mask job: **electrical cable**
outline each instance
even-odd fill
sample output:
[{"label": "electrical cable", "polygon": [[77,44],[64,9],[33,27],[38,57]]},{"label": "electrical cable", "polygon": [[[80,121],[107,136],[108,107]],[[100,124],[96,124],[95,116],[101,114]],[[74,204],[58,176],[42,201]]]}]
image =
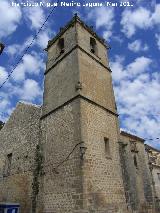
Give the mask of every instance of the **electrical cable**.
[{"label": "electrical cable", "polygon": [[[40,28],[36,34],[33,38],[31,42],[27,48],[25,50],[22,56],[21,56],[16,64],[8,75],[4,82],[0,85],[0,89],[4,86],[11,76],[12,74],[15,70],[23,58],[26,53],[27,53],[29,49],[32,45],[33,43],[37,38],[39,34],[42,30],[42,29],[46,23],[53,12],[54,10],[57,6],[54,6],[49,14]],[[57,3],[58,4],[60,0],[58,0]]]},{"label": "electrical cable", "polygon": [[[72,150],[63,161],[60,162],[57,166],[53,168],[53,171],[57,174],[58,174],[57,170],[60,166],[64,164],[64,162],[66,162],[69,158],[70,156],[74,151],[77,147],[79,145],[85,142],[80,142],[76,144]],[[7,178],[5,177],[12,176],[18,174],[23,174],[29,172],[27,173],[32,172],[35,170],[31,168],[22,172],[16,172],[9,175],[3,175],[3,178]],[[45,168],[49,166],[53,166],[53,163],[49,163],[51,164],[45,165]],[[35,151],[34,149],[33,151]]]},{"label": "electrical cable", "polygon": [[52,169],[55,171],[56,171],[58,167],[60,167],[63,163],[64,165],[64,161],[65,163],[69,158],[72,153],[73,153],[77,146],[85,142],[80,142],[76,144],[72,150],[63,161],[60,162],[57,166]]},{"label": "electrical cable", "polygon": [[160,138],[158,137],[154,138],[143,138],[146,140],[159,140]]}]

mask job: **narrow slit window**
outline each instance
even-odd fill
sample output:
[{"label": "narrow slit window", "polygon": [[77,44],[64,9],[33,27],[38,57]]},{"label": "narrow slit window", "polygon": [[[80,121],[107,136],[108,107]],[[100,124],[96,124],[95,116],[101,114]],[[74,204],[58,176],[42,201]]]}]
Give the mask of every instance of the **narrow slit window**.
[{"label": "narrow slit window", "polygon": [[12,153],[11,153],[7,155],[6,164],[6,168],[5,170],[6,172],[5,171],[6,175],[10,175],[11,169],[12,157]]},{"label": "narrow slit window", "polygon": [[137,169],[138,169],[138,167],[137,158],[135,154],[134,157],[134,164]]},{"label": "narrow slit window", "polygon": [[97,47],[96,40],[94,38],[90,37],[90,50],[93,54],[97,55]]},{"label": "narrow slit window", "polygon": [[109,139],[105,137],[104,139],[105,149],[105,154],[106,156],[110,156],[110,150]]},{"label": "narrow slit window", "polygon": [[59,55],[60,54],[64,53],[64,38],[60,38],[58,42]]},{"label": "narrow slit window", "polygon": [[157,173],[157,175],[160,182],[160,173]]}]

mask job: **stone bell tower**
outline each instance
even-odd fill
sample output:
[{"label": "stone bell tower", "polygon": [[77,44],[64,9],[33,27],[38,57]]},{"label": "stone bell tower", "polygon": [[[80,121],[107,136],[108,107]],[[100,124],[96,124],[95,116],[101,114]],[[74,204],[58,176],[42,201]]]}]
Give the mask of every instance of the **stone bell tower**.
[{"label": "stone bell tower", "polygon": [[120,165],[118,145],[118,136],[119,132],[118,121],[112,84],[111,71],[108,65],[107,50],[107,46],[103,40],[89,27],[76,16],[75,17],[49,42],[47,47],[48,55],[47,67],[45,73],[44,94],[44,98],[41,121],[42,129],[42,142],[44,157],[43,197],[44,213],[108,213],[126,213],[126,205]]}]

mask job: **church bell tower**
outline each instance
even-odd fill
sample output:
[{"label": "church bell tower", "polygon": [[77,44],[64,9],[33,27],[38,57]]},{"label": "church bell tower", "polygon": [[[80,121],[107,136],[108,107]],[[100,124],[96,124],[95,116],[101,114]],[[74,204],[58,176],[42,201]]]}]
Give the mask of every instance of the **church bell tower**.
[{"label": "church bell tower", "polygon": [[42,141],[44,160],[44,170],[45,174],[43,178],[43,199],[44,213],[121,213],[127,213],[119,156],[118,139],[119,131],[118,118],[112,84],[111,71],[108,64],[107,49],[108,48],[104,41],[89,27],[75,15],[71,21],[50,41],[46,49],[48,53],[48,59],[45,74],[44,93],[41,122],[42,132]]}]

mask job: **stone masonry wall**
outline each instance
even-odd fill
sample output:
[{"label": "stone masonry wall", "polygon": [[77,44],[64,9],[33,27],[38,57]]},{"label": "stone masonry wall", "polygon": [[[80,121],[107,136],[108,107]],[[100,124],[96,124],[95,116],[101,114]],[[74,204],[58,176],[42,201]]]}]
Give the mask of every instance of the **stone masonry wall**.
[{"label": "stone masonry wall", "polygon": [[[152,179],[148,164],[148,162],[146,158],[144,143],[138,140],[139,139],[136,140],[131,137],[127,136],[125,136],[121,134],[120,139],[120,141],[124,143],[119,145],[122,146],[121,153],[120,153],[123,158],[122,166],[122,170],[124,173],[123,179],[124,179],[125,188],[127,189],[126,194],[127,201],[128,203],[128,207],[135,211],[139,213],[143,212],[145,213],[149,211],[154,212],[153,190],[152,183]],[[133,143],[137,144],[136,145],[134,150],[133,147],[132,143]]]},{"label": "stone masonry wall", "polygon": [[[106,47],[95,38],[97,37],[95,37],[87,31],[86,30],[81,24],[77,23],[76,22],[77,35],[78,39],[77,39],[80,46],[82,48],[88,53],[92,55],[97,60],[102,63],[106,66],[108,66],[109,62],[108,61],[108,57],[106,49]],[[97,55],[96,55],[92,53],[91,54],[90,47],[90,37],[92,37],[96,39],[97,49]]]},{"label": "stone masonry wall", "polygon": [[[48,116],[42,120],[42,143],[44,158],[44,166],[43,189],[43,199],[44,213],[52,212],[53,213],[72,213],[76,212],[80,209],[82,209],[82,180],[80,152],[80,145],[76,145],[81,142],[80,133],[80,123],[79,121],[80,117],[79,102],[79,98],[73,102],[65,106]],[[66,158],[71,152],[71,155],[66,160]],[[64,163],[60,163],[64,161]]]},{"label": "stone masonry wall", "polygon": [[[85,156],[83,170],[83,185],[84,191],[83,191],[85,199],[84,200],[84,209],[89,212],[100,213],[116,213],[120,212],[123,213],[127,212],[126,205],[124,190],[121,171],[119,155],[118,134],[116,126],[117,124],[117,117],[109,113],[103,109],[88,102],[81,99],[81,115],[82,135],[82,139],[84,142],[87,149]],[[104,138],[108,138],[109,144],[109,152],[106,153],[105,143]]]},{"label": "stone masonry wall", "polygon": [[156,166],[153,166],[152,174],[153,174],[154,181],[155,185],[156,195],[160,201],[160,179],[158,174],[160,174],[160,166],[154,165]]},{"label": "stone masonry wall", "polygon": [[[35,150],[37,144],[39,139],[39,127],[40,109],[39,107],[26,104],[22,103],[19,103],[9,119],[3,128],[0,132],[0,145],[1,149],[0,156],[0,202],[11,202],[20,203],[21,207],[21,213],[31,213],[32,197],[32,185],[34,164]],[[12,155],[10,171],[7,171],[7,155],[12,153]]]},{"label": "stone masonry wall", "polygon": [[82,89],[79,94],[81,94],[89,99],[94,101],[104,107],[114,112],[116,112],[114,95],[112,85],[112,80],[111,73],[105,68],[80,50],[78,50],[78,56],[80,81],[82,84]]},{"label": "stone masonry wall", "polygon": [[[76,39],[76,34],[75,25],[72,25],[72,26],[56,40],[48,50],[48,57],[47,66],[47,70],[52,67],[55,63],[56,62],[62,58],[63,56],[65,54],[70,50],[77,44]],[[64,38],[64,54],[61,55],[60,54],[58,46],[58,42],[60,38]]]},{"label": "stone masonry wall", "polygon": [[59,63],[53,68],[45,75],[44,99],[43,108],[43,115],[44,115],[65,103],[67,101],[77,95],[75,88],[75,86],[78,81],[78,66],[77,51],[75,48],[75,50],[64,58],[63,60],[64,61]]}]

